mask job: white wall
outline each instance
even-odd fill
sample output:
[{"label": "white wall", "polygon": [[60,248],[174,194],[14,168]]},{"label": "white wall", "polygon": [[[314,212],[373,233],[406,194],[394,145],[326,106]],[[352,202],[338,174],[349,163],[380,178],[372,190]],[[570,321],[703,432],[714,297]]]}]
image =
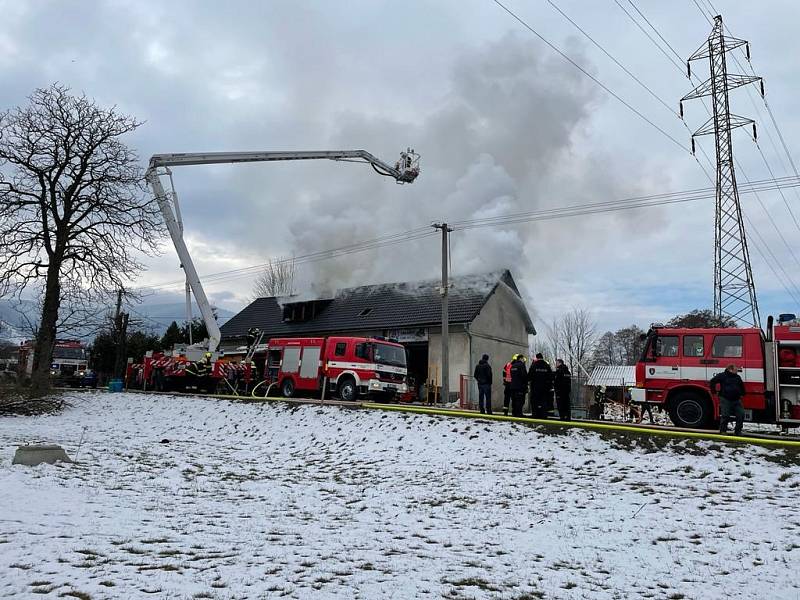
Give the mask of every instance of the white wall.
[{"label": "white wall", "polygon": [[[487,302],[469,329],[471,336],[471,344],[470,363],[473,369],[483,354],[488,354],[493,373],[492,406],[496,409],[502,408],[503,400],[502,369],[515,353],[528,353],[528,334],[526,330],[526,322],[522,311],[524,306],[520,298],[507,286],[501,284]],[[473,378],[472,383],[471,403],[476,406],[478,400],[477,387]]]}]

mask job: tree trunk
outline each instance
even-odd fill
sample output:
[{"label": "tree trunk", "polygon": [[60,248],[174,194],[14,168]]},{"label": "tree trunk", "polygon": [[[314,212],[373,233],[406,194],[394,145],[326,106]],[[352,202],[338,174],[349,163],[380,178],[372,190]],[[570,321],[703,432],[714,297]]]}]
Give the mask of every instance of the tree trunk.
[{"label": "tree trunk", "polygon": [[31,397],[40,397],[48,394],[50,387],[50,372],[56,339],[56,331],[60,301],[60,283],[59,276],[60,266],[57,261],[51,261],[48,270],[40,326],[36,340],[34,351],[30,392]]}]

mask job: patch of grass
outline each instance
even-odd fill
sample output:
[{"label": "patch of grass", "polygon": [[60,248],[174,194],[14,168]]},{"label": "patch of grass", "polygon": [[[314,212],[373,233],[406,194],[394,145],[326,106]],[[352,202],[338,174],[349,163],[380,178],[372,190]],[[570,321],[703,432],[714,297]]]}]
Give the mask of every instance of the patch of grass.
[{"label": "patch of grass", "polygon": [[163,537],[159,537],[155,538],[151,538],[143,539],[139,543],[146,544],[152,544],[167,543],[171,541],[169,538]]},{"label": "patch of grass", "polygon": [[475,576],[456,580],[451,580],[443,579],[442,583],[448,584],[457,587],[476,587],[482,590],[491,591],[501,591],[499,587],[494,586],[487,581],[479,577],[473,577]]},{"label": "patch of grass", "polygon": [[375,566],[371,563],[367,562],[358,567],[362,570],[367,571],[375,570]]},{"label": "patch of grass", "polygon": [[753,475],[752,471],[748,470],[746,470],[742,472],[742,476],[746,478],[752,478],[753,476]]},{"label": "patch of grass", "polygon": [[577,587],[577,584],[573,582],[569,581],[562,586],[560,586],[564,589],[571,589]]},{"label": "patch of grass", "polygon": [[59,593],[59,597],[72,597],[77,598],[80,600],[92,600],[92,597],[87,593],[82,592],[75,590],[71,590],[60,594]]},{"label": "patch of grass", "polygon": [[660,542],[668,542],[677,541],[680,539],[679,538],[672,536],[659,536],[653,540],[652,544],[655,545]]},{"label": "patch of grass", "polygon": [[32,566],[31,564],[13,563],[9,565],[10,568],[14,568],[22,570],[29,570],[33,567]]},{"label": "patch of grass", "polygon": [[789,479],[793,476],[793,473],[789,472],[783,472],[779,477],[779,481],[783,482],[788,480]]},{"label": "patch of grass", "polygon": [[139,555],[143,555],[149,553],[146,549],[134,547],[135,546],[127,546],[122,548],[122,549],[131,554]]},{"label": "patch of grass", "polygon": [[161,557],[165,557],[174,556],[182,554],[181,552],[177,550],[172,549],[170,550],[165,550],[158,552],[158,556]]},{"label": "patch of grass", "polygon": [[36,587],[44,586],[52,584],[50,583],[52,582],[45,580],[37,580],[28,584],[29,586]]},{"label": "patch of grass", "polygon": [[116,585],[113,581],[107,580],[105,581],[103,581],[99,582],[99,585],[101,585],[105,587],[115,587]]}]

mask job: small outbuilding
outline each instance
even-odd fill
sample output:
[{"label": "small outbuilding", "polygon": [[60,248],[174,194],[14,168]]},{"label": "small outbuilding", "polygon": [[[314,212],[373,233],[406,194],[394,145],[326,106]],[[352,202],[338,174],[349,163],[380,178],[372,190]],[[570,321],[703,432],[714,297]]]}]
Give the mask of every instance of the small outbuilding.
[{"label": "small outbuilding", "polygon": [[[245,344],[248,329],[256,327],[265,333],[265,339],[338,335],[381,336],[399,341],[406,347],[409,376],[420,390],[423,383],[441,384],[441,281],[432,280],[371,285],[343,289],[328,297],[313,298],[283,297],[258,298],[222,326],[221,350],[233,353]],[[489,354],[494,374],[493,405],[502,405],[502,367],[514,353],[527,353],[529,336],[537,332],[510,271],[503,271],[452,278],[449,293],[449,359],[451,400],[477,398],[472,372],[482,354]]]}]

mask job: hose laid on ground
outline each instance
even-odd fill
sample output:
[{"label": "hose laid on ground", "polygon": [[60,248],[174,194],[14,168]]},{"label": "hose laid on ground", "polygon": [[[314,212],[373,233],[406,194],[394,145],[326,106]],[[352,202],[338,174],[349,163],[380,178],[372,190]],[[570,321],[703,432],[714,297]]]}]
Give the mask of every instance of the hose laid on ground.
[{"label": "hose laid on ground", "polygon": [[269,397],[269,393],[271,389],[275,384],[274,382],[269,384],[264,395],[262,396],[256,394],[256,390],[268,382],[264,380],[255,385],[251,392],[251,396],[255,398]]}]

